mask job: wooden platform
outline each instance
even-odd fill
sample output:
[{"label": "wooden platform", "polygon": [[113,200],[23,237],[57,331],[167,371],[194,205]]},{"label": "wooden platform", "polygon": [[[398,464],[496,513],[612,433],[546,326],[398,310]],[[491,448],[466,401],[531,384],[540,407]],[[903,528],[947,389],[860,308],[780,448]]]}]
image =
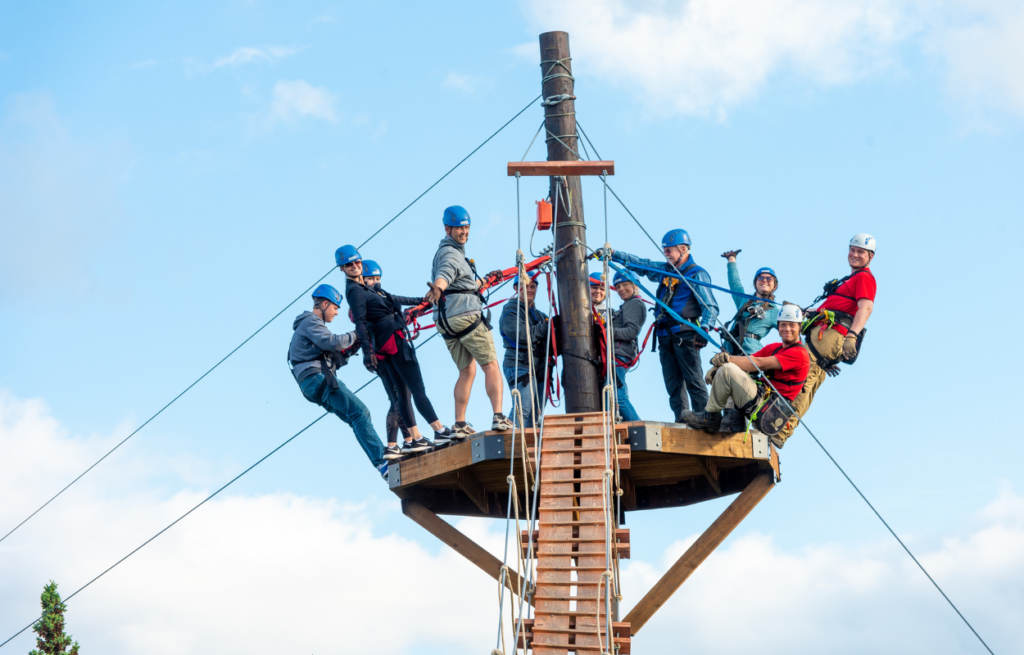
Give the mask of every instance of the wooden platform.
[{"label": "wooden platform", "polygon": [[[623,512],[689,505],[741,492],[763,471],[772,470],[775,480],[781,479],[778,454],[762,434],[712,434],[690,429],[680,424],[652,422],[629,422],[614,426],[620,442],[629,446],[630,467],[623,474]],[[513,454],[516,462],[511,466],[524,508],[527,487],[522,470],[523,447],[534,446],[535,429],[528,429],[517,434],[513,452],[512,432],[483,432],[464,442],[391,464],[389,474],[391,490],[404,500],[412,501],[438,514],[505,518],[508,499],[508,477]],[[572,415],[581,435],[585,424],[600,419],[600,413]],[[564,425],[564,416],[556,422]]]}]

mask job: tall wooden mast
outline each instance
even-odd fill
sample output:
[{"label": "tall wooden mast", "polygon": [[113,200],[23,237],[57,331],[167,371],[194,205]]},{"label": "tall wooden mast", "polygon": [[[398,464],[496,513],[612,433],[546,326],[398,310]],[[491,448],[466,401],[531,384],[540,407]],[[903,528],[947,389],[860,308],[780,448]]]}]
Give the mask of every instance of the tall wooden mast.
[{"label": "tall wooden mast", "polygon": [[[584,212],[580,176],[569,176],[562,178],[550,177],[550,193],[557,212],[557,224],[554,237],[555,252],[561,253],[556,263],[558,282],[558,299],[561,313],[563,382],[565,390],[565,413],[595,412],[601,410],[600,385],[597,369],[593,363],[597,358],[592,337],[593,327],[589,290]],[[579,160],[574,100],[574,81],[572,77],[568,33],[560,31],[542,33],[539,38],[540,43],[543,96],[545,100],[545,120],[548,161],[574,161]]]}]

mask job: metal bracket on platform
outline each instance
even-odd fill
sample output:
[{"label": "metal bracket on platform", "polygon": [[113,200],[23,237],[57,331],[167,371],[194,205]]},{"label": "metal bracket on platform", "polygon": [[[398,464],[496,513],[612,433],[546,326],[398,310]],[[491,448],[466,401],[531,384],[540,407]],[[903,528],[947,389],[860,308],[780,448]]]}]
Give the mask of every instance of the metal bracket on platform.
[{"label": "metal bracket on platform", "polygon": [[389,489],[393,489],[401,486],[401,466],[396,460],[388,466],[388,479]]},{"label": "metal bracket on platform", "polygon": [[771,457],[767,435],[760,432],[752,430],[750,434],[752,442],[752,453],[754,458],[763,459],[770,459]]},{"label": "metal bracket on platform", "polygon": [[660,427],[651,425],[642,425],[640,426],[629,426],[627,433],[627,441],[632,451],[656,451],[660,452],[662,449],[662,436]]},{"label": "metal bracket on platform", "polygon": [[482,461],[497,459],[504,459],[504,437],[501,435],[485,435],[471,441],[472,451],[472,461],[474,464]]}]

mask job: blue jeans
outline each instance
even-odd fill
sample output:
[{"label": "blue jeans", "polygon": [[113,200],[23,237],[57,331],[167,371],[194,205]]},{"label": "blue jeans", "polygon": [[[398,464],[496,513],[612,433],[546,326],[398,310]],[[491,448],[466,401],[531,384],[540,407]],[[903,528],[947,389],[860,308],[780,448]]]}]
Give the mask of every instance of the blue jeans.
[{"label": "blue jeans", "polygon": [[[545,401],[538,389],[538,379],[534,377],[534,396],[531,397],[529,375],[520,375],[519,381],[515,380],[517,373],[522,374],[525,368],[503,367],[503,371],[510,390],[514,389],[518,390],[521,396],[523,405],[523,427],[534,427],[533,407],[535,403],[543,413]],[[510,418],[514,424],[518,425],[518,414],[516,400],[514,396]]]},{"label": "blue jeans", "polygon": [[384,446],[373,428],[369,410],[344,384],[339,378],[339,389],[325,388],[320,398],[314,398],[317,389],[324,381],[324,373],[317,373],[299,382],[301,390],[307,400],[320,406],[338,417],[352,428],[360,445],[374,466],[378,466],[384,462]]},{"label": "blue jeans", "polygon": [[639,421],[641,420],[631,403],[628,396],[628,388],[625,381],[627,369],[621,366],[617,366],[615,370],[618,380],[621,384],[616,391],[616,396],[620,415],[624,421]]},{"label": "blue jeans", "polygon": [[675,422],[681,424],[683,412],[691,409],[696,412],[704,411],[708,400],[708,394],[700,359],[700,350],[694,342],[695,332],[685,332],[681,334],[660,335],[658,345],[664,380]]}]

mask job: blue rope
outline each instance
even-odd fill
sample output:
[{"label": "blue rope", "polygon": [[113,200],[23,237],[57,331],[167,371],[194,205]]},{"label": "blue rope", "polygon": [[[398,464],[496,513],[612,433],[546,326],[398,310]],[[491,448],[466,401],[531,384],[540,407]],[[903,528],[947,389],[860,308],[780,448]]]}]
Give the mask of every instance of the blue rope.
[{"label": "blue rope", "polygon": [[642,291],[650,297],[659,305],[674,319],[679,322],[692,328],[705,338],[708,342],[713,344],[721,350],[722,346],[700,326],[683,318],[670,307],[644,287],[632,273],[609,260],[609,265],[618,272],[624,275]]},{"label": "blue rope", "polygon": [[[772,304],[781,307],[781,303],[761,297],[733,291],[729,289],[721,287],[692,278],[685,278],[688,282],[717,290],[739,297]],[[636,268],[657,273],[664,276],[680,279],[684,279],[683,276],[661,269],[633,263],[625,264],[630,268]]]}]

